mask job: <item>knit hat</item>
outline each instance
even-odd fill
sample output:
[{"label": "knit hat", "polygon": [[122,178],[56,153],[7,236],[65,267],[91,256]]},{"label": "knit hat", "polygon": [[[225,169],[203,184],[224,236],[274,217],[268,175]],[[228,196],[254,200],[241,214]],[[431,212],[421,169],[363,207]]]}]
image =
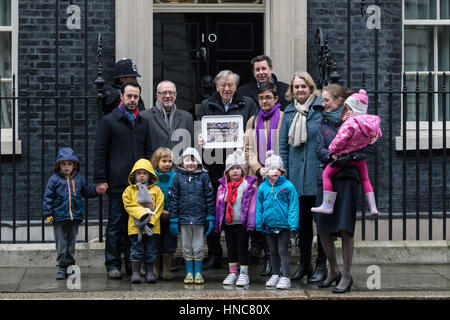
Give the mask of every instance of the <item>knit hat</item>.
[{"label": "knit hat", "polygon": [[241,149],[237,149],[231,154],[226,158],[226,164],[225,162],[226,168],[224,174],[226,174],[233,166],[238,165],[242,170],[245,176],[246,172],[245,165],[245,161],[243,153]]},{"label": "knit hat", "polygon": [[355,116],[367,114],[368,102],[368,96],[366,95],[366,91],[362,89],[360,89],[358,93],[355,93],[346,99],[344,103],[348,105],[353,111]]},{"label": "knit hat", "polygon": [[283,162],[281,157],[275,154],[276,153],[272,150],[268,150],[266,154],[265,168],[261,169],[263,175],[267,175],[271,168],[275,168],[279,169],[284,175],[286,172],[286,170],[284,170]]}]

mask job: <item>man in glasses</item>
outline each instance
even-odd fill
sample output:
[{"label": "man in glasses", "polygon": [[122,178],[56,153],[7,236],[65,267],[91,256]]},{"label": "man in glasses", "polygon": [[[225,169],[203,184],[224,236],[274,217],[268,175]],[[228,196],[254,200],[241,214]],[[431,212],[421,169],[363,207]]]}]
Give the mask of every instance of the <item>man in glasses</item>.
[{"label": "man in glasses", "polygon": [[262,83],[266,82],[270,82],[274,84],[277,92],[278,99],[278,103],[280,103],[282,112],[289,103],[284,97],[286,92],[288,88],[288,84],[277,80],[277,78],[273,72],[273,68],[272,61],[268,56],[264,55],[259,55],[251,60],[251,62],[253,73],[253,77],[251,82],[243,85],[238,88],[238,92],[242,95],[250,97],[258,104],[258,89]]},{"label": "man in glasses", "polygon": [[177,108],[175,103],[177,96],[176,86],[172,81],[164,80],[157,85],[156,99],[156,103],[154,107],[146,110],[141,114],[143,118],[147,119],[150,127],[150,137],[152,148],[152,154],[160,147],[166,147],[172,150],[176,159],[180,156],[187,147],[193,146],[193,135],[194,127],[193,116],[188,112]]}]

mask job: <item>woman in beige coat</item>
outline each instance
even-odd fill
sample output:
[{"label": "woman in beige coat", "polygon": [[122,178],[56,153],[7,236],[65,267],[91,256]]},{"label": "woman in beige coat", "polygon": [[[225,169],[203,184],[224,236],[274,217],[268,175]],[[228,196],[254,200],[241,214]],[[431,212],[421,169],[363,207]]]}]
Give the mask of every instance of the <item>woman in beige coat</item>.
[{"label": "woman in beige coat", "polygon": [[[266,154],[267,150],[273,150],[278,156],[279,142],[279,130],[281,125],[283,113],[280,109],[280,105],[278,102],[277,89],[275,85],[269,82],[261,84],[258,90],[258,98],[260,109],[257,115],[252,116],[247,122],[245,134],[245,159],[248,166],[248,175],[258,177],[258,186],[263,180],[261,169],[264,167]],[[265,266],[261,275],[266,276],[271,274],[271,268],[269,252],[264,236],[259,232],[255,231],[251,233],[251,248],[250,252],[252,256],[259,257],[261,250],[264,250],[265,256]]]}]

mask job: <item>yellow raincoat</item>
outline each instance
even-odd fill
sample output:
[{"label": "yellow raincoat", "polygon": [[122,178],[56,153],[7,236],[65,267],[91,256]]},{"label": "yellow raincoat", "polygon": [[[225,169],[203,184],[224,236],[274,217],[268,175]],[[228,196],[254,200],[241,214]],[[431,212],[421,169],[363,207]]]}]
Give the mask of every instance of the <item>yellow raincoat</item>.
[{"label": "yellow raincoat", "polygon": [[155,215],[151,215],[149,223],[153,224],[154,228],[150,228],[154,234],[160,234],[160,218],[164,205],[164,196],[160,188],[156,184],[158,180],[150,161],[143,159],[139,159],[135,164],[128,178],[130,185],[125,190],[122,196],[124,207],[129,215],[128,228],[128,235],[139,234],[139,230],[135,224],[134,219],[140,220],[141,217],[147,213],[144,207],[139,204],[137,199],[138,189],[134,176],[134,172],[140,169],[144,169],[150,172],[149,187],[147,188],[151,195],[153,202],[156,206]]}]

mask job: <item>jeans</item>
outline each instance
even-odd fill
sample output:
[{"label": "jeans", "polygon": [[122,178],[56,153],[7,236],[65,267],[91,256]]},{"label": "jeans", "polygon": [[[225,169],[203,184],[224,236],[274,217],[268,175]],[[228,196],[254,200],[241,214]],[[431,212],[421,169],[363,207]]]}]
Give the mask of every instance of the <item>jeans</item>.
[{"label": "jeans", "polygon": [[170,224],[169,221],[160,220],[160,223],[161,233],[157,244],[159,253],[162,254],[172,254],[176,251],[177,245],[177,237],[174,237],[170,232],[169,228]]},{"label": "jeans", "polygon": [[157,246],[158,240],[159,235],[155,235],[149,236],[144,234],[141,242],[138,242],[138,235],[130,235],[129,237],[131,242],[130,255],[130,260],[138,260],[143,261],[147,265],[153,265],[156,259],[158,252]]},{"label": "jeans", "polygon": [[56,222],[53,224],[54,230],[54,234],[55,242],[57,253],[57,259],[58,265],[60,269],[64,269],[71,265],[75,265],[75,250],[76,240],[78,232],[78,228],[80,221],[77,220],[73,221],[66,221]]},{"label": "jeans", "polygon": [[115,269],[120,270],[122,265],[121,256],[121,251],[125,251],[125,263],[127,269],[132,269],[129,262],[130,242],[127,231],[128,227],[128,220],[129,216],[123,206],[122,193],[108,193],[109,203],[109,208],[108,223],[106,228],[105,251],[105,265],[108,271]]}]

